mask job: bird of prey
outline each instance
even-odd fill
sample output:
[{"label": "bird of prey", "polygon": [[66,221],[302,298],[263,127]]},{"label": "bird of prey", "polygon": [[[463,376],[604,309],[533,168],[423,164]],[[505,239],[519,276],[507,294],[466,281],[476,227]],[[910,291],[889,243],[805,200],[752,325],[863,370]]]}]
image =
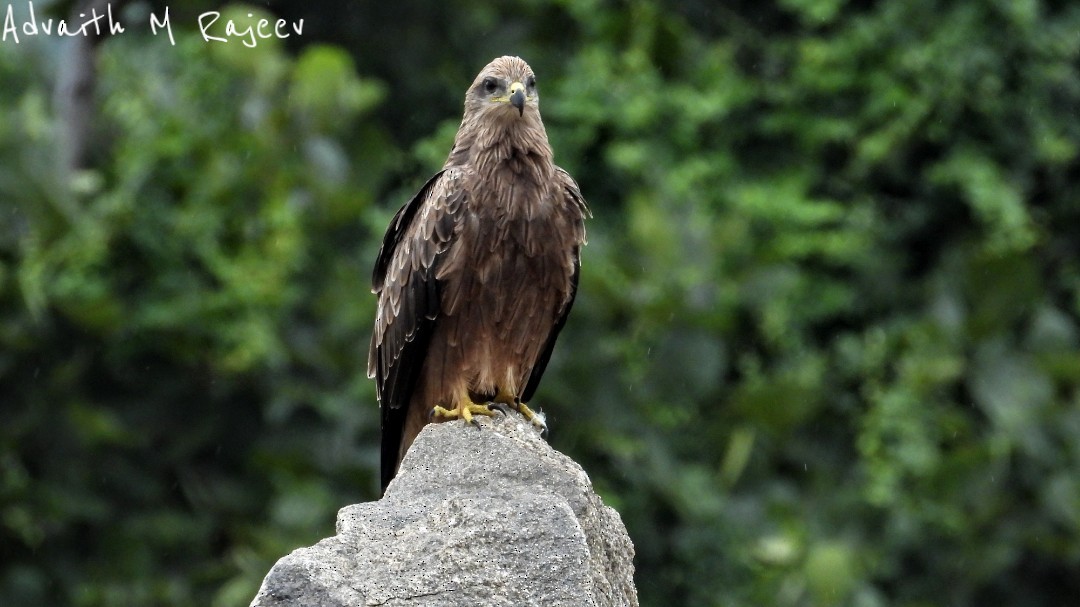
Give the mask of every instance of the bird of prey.
[{"label": "bird of prey", "polygon": [[541,117],[535,74],[522,58],[504,56],[486,65],[466,92],[463,118],[445,165],[396,213],[385,235],[373,271],[373,292],[378,295],[377,312],[369,353],[368,375],[376,379],[381,415],[381,483],[384,492],[405,453],[423,426],[431,420],[461,419],[472,424],[474,415],[491,415],[490,403],[514,408],[540,427],[544,422],[523,404],[534,394],[575,297],[579,273],[579,250],[585,243],[584,219],[590,214],[576,181],[555,163]]}]

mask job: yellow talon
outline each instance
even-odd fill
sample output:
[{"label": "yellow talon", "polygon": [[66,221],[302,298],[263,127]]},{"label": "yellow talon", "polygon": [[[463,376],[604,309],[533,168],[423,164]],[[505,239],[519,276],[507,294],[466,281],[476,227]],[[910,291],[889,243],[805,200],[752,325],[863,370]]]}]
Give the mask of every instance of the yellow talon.
[{"label": "yellow talon", "polygon": [[516,403],[515,405],[517,409],[528,421],[532,422],[537,416],[525,403]]},{"label": "yellow talon", "polygon": [[544,414],[534,411],[515,397],[504,393],[500,393],[495,397],[494,402],[510,407],[519,413],[543,434],[548,430]]},{"label": "yellow talon", "polygon": [[518,402],[516,406],[519,412],[535,427],[540,430],[542,435],[548,431],[545,415],[540,412],[535,412],[524,403]]},{"label": "yellow talon", "polygon": [[453,409],[448,409],[441,406],[435,406],[432,411],[432,415],[440,417],[448,420],[459,418],[464,420],[468,425],[474,425],[473,415],[493,416],[493,413],[487,405],[478,404],[471,402],[470,401]]},{"label": "yellow talon", "polygon": [[446,408],[442,406],[434,406],[430,414],[432,419],[438,417],[443,421],[461,418],[467,425],[477,425],[474,419],[474,415],[481,415],[490,417],[494,415],[493,408],[509,407],[519,413],[543,434],[548,431],[544,414],[540,412],[535,412],[513,395],[500,392],[489,404],[477,404],[467,397],[460,399],[458,405],[453,408]]}]

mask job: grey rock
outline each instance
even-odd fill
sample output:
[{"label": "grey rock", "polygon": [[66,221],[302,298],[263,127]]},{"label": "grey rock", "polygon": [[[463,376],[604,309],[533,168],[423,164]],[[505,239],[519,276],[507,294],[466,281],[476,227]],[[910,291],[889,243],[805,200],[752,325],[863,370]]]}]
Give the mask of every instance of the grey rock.
[{"label": "grey rock", "polygon": [[633,581],[633,547],[618,513],[603,504],[581,467],[549,446],[518,414],[479,419],[480,430],[456,421],[428,425],[418,437],[382,500],[348,506],[339,511],[336,535],[283,557],[269,572],[251,606],[256,607],[295,605],[318,607],[361,606],[571,606],[618,607],[639,605]]}]

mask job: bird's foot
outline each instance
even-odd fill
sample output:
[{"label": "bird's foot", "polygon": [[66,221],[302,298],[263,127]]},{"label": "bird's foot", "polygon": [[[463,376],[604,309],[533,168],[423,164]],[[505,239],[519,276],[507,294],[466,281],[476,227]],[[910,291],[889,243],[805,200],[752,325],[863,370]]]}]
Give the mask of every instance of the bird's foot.
[{"label": "bird's foot", "polygon": [[519,413],[536,428],[539,430],[542,435],[548,432],[548,428],[546,422],[546,417],[542,412],[534,411],[525,404],[514,398],[515,399],[498,400],[489,404],[490,407],[502,410],[506,414],[505,408],[513,409]]},{"label": "bird's foot", "polygon": [[517,403],[519,412],[535,427],[540,431],[541,435],[548,433],[548,427],[546,423],[546,416],[540,410],[534,411],[525,404],[526,403]]},{"label": "bird's foot", "polygon": [[477,404],[469,401],[464,404],[459,405],[453,409],[448,409],[441,406],[435,406],[431,412],[432,418],[437,417],[447,420],[460,418],[467,424],[479,427],[472,416],[476,415],[493,416],[494,414],[487,404]]}]

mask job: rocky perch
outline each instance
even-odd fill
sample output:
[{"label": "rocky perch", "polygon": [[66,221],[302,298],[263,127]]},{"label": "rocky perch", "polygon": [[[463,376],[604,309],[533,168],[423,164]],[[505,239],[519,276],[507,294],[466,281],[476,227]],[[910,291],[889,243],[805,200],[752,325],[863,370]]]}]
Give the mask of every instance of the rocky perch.
[{"label": "rocky perch", "polygon": [[347,606],[573,606],[618,607],[639,605],[633,581],[633,547],[618,513],[603,504],[580,465],[550,447],[517,413],[480,419],[481,430],[455,422],[428,425],[418,437],[382,500],[348,506],[338,512],[336,535],[282,557],[265,578],[252,606],[342,607]]}]

